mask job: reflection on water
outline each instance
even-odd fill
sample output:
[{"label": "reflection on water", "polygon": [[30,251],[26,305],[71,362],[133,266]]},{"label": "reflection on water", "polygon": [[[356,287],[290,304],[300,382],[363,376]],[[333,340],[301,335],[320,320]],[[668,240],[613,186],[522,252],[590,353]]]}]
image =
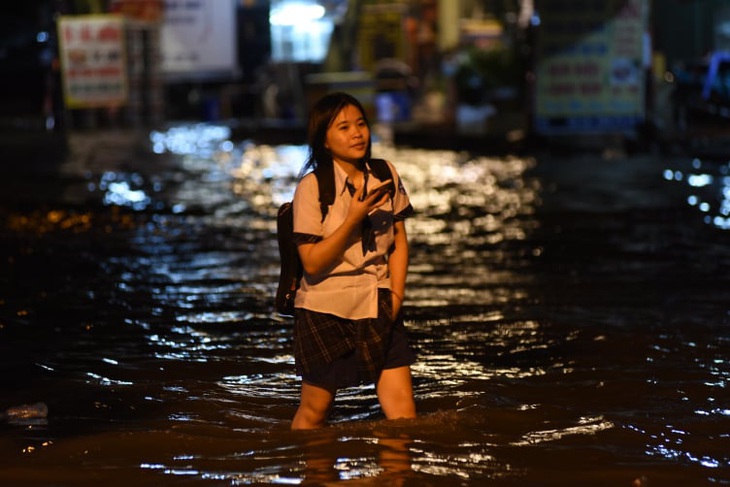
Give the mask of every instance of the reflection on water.
[{"label": "reflection on water", "polygon": [[690,167],[674,168],[665,169],[663,175],[666,180],[686,184],[692,190],[687,199],[688,205],[695,208],[704,215],[703,221],[708,224],[724,230],[730,229],[730,162],[704,161],[698,158],[693,158]]},{"label": "reflection on water", "polygon": [[[316,432],[289,432],[289,422],[298,402],[298,381],[293,372],[290,322],[272,313],[272,298],[278,273],[274,215],[279,204],[290,199],[307,150],[300,146],[265,146],[231,140],[227,128],[201,125],[152,133],[150,145],[164,157],[158,162],[90,165],[64,177],[65,190],[49,201],[2,210],[3,261],[0,294],[0,369],[3,378],[1,407],[44,401],[50,412],[45,423],[0,424],[0,479],[3,485],[193,484],[198,485],[306,484],[481,485],[627,485],[644,476],[654,485],[728,485],[730,461],[727,337],[729,260],[717,197],[724,166],[646,155],[618,160],[584,157],[492,158],[453,152],[376,146],[373,153],[396,162],[418,212],[408,225],[412,251],[406,322],[419,358],[413,372],[420,417],[410,421],[383,422],[372,386],[342,390],[329,428]],[[714,216],[703,222],[694,209]]]}]

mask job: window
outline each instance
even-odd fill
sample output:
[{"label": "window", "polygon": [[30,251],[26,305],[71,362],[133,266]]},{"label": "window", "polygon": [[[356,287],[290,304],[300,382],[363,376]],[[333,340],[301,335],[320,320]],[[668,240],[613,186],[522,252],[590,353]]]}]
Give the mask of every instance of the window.
[{"label": "window", "polygon": [[332,18],[328,15],[325,8],[313,0],[274,0],[272,4],[269,18],[271,26],[272,60],[276,62],[321,62],[326,57],[333,28]]}]

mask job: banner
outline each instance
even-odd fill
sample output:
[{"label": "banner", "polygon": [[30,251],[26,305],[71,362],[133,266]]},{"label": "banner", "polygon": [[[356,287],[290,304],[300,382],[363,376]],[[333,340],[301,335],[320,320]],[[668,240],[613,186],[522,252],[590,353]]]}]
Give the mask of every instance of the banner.
[{"label": "banner", "polygon": [[194,78],[208,77],[214,74],[233,74],[237,70],[236,47],[236,24],[237,0],[194,1],[188,0],[166,0],[161,34],[162,70],[167,75]]},{"label": "banner", "polygon": [[548,135],[593,132],[632,132],[645,118],[645,89],[646,72],[645,49],[648,15],[648,0],[542,0],[539,4],[541,23],[538,42],[535,93],[535,128],[537,132]]},{"label": "banner", "polygon": [[128,88],[124,42],[124,20],[122,16],[114,15],[85,15],[81,16],[61,16],[58,23],[59,35],[59,49],[62,73],[63,90],[65,103],[68,108],[119,107],[127,102]]}]

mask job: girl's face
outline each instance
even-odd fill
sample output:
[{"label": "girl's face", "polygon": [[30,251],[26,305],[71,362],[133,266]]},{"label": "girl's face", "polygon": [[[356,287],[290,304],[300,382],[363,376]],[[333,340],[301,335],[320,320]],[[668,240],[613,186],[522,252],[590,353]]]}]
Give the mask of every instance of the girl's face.
[{"label": "girl's face", "polygon": [[336,115],[327,131],[325,141],[325,146],[331,153],[334,160],[354,164],[359,162],[365,157],[370,139],[370,130],[361,112],[355,106],[347,105]]}]

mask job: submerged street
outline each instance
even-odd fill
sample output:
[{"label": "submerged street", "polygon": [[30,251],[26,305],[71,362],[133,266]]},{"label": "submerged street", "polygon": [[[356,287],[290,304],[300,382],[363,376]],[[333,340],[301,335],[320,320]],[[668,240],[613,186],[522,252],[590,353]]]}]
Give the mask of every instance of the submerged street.
[{"label": "submerged street", "polygon": [[419,358],[413,369],[418,420],[384,422],[372,388],[348,389],[337,400],[330,428],[310,433],[288,431],[299,393],[291,352],[291,321],[274,314],[273,300],[278,274],[275,219],[277,206],[290,198],[307,149],[297,145],[265,145],[234,139],[225,125],[183,125],[152,133],[72,133],[63,156],[56,141],[43,141],[10,154],[0,186],[0,409],[38,401],[48,405],[48,418],[0,422],[0,482],[4,485],[292,485],[350,481],[356,485],[470,486],[479,485],[631,486],[636,479],[663,486],[730,485],[729,321],[730,285],[730,161],[684,153],[595,151],[499,157],[375,144],[372,155],[392,160],[402,176],[417,214],[407,223],[412,254],[405,310],[407,330]]}]

